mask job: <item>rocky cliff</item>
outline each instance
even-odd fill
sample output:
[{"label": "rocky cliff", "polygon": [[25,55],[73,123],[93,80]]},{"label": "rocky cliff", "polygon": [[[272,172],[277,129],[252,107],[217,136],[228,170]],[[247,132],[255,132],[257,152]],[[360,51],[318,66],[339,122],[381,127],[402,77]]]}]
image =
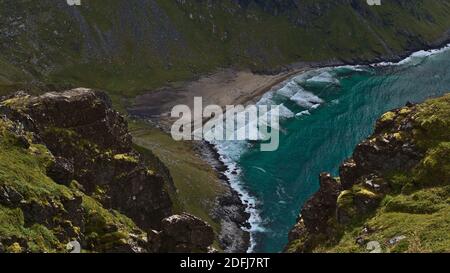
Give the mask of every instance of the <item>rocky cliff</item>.
[{"label": "rocky cliff", "polygon": [[366,0],[313,1],[303,0],[204,0],[198,1],[168,0],[123,0],[81,1],[81,6],[68,6],[66,0],[43,0],[37,1],[15,0],[2,0],[0,4],[0,91],[15,90],[19,87],[33,89],[40,84],[39,88],[65,87],[69,85],[94,87],[117,92],[124,95],[134,95],[139,91],[151,89],[173,82],[192,78],[220,67],[250,68],[256,71],[270,72],[278,70],[290,63],[310,61],[337,61],[352,62],[375,61],[383,57],[394,59],[407,52],[443,43],[448,38],[450,5],[449,0],[393,0],[384,2],[381,6],[369,6]]},{"label": "rocky cliff", "polygon": [[320,175],[320,189],[304,206],[299,217],[298,222],[289,234],[289,242],[286,252],[448,252],[450,240],[449,231],[450,225],[450,94],[441,98],[433,99],[417,105],[409,104],[402,108],[391,111],[383,115],[377,122],[374,134],[357,146],[352,157],[341,165],[339,175],[335,178],[325,173]]},{"label": "rocky cliff", "polygon": [[206,251],[216,237],[211,227],[196,217],[187,214],[173,215],[172,204],[168,192],[173,186],[170,175],[156,157],[149,161],[150,153],[144,158],[133,149],[130,135],[124,118],[111,108],[111,102],[104,93],[87,89],[75,89],[58,93],[49,93],[39,96],[31,96],[22,92],[3,98],[0,104],[0,251],[13,252],[59,252],[70,251],[70,242],[78,242],[84,251],[105,252],[175,252]]}]

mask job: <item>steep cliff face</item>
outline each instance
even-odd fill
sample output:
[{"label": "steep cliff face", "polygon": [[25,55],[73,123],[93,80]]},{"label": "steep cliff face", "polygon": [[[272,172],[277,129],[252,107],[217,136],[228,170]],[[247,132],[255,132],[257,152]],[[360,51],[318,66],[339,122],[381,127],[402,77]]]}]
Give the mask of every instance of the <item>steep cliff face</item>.
[{"label": "steep cliff face", "polygon": [[[0,140],[1,149],[0,156],[0,244],[2,251],[13,252],[66,252],[66,244],[75,239],[86,251],[115,252],[179,251],[178,240],[182,241],[185,251],[206,251],[214,239],[214,233],[209,225],[191,215],[172,216],[172,205],[167,190],[173,187],[170,175],[156,157],[150,162],[144,159],[133,149],[126,121],[111,106],[109,99],[104,93],[87,89],[75,89],[59,93],[47,93],[41,96],[31,96],[24,93],[17,93],[1,101]],[[204,230],[204,235],[180,239],[174,231],[179,229]],[[172,217],[180,219],[172,224]],[[152,155],[147,153],[147,159]]]},{"label": "steep cliff face", "polygon": [[68,6],[65,0],[43,0],[39,1],[5,0],[0,2],[0,89],[6,91],[19,87],[31,88],[38,82],[44,86],[52,84],[59,86],[69,85],[97,87],[133,96],[138,91],[159,87],[169,82],[190,78],[218,67],[237,66],[268,72],[290,63],[301,61],[326,61],[331,60],[360,61],[375,60],[381,57],[394,57],[405,52],[443,42],[448,37],[450,4],[448,0],[387,1],[380,6],[368,6],[366,0],[314,1],[301,0],[265,1],[261,0],[193,1],[140,0],[82,1],[82,6]]},{"label": "steep cliff face", "polygon": [[289,242],[286,252],[425,252],[448,252],[450,240],[448,232],[450,225],[450,160],[450,95],[441,98],[433,99],[418,105],[408,105],[385,114],[378,120],[374,134],[357,146],[352,157],[341,165],[339,178],[333,178],[328,174],[322,174],[320,178],[320,190],[303,207],[298,222],[289,235]]}]

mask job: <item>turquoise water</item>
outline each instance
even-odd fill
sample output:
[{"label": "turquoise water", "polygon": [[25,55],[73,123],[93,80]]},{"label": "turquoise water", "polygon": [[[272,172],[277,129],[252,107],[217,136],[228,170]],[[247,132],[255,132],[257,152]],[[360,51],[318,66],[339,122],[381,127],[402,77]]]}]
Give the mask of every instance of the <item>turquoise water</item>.
[{"label": "turquoise water", "polygon": [[252,250],[256,252],[281,252],[287,241],[287,234],[295,222],[301,207],[305,202],[318,188],[318,175],[325,170],[337,176],[338,166],[343,160],[350,156],[356,144],[371,134],[376,120],[381,114],[391,109],[403,106],[408,102],[421,102],[428,98],[443,94],[450,90],[450,50],[442,50],[433,54],[426,52],[418,52],[400,64],[385,64],[375,67],[369,66],[330,68],[322,69],[298,76],[290,80],[281,88],[269,93],[262,99],[262,103],[283,103],[296,117],[282,120],[283,132],[280,139],[280,148],[275,152],[260,152],[256,144],[248,144],[238,147],[221,147],[233,159],[239,172],[235,179],[239,181],[241,188],[250,195],[245,197],[250,203],[253,210],[252,231],[254,245]]}]

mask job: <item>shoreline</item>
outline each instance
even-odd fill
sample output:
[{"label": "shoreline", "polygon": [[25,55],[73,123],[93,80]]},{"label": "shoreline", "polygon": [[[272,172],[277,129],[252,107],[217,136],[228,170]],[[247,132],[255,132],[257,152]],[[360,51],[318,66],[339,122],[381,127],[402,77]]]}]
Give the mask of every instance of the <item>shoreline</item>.
[{"label": "shoreline", "polygon": [[[246,211],[242,212],[242,208],[247,208],[248,205],[234,188],[229,179],[226,175],[226,171],[230,170],[226,163],[221,160],[221,156],[217,150],[217,147],[213,144],[202,141],[198,145],[204,147],[199,150],[207,150],[201,153],[203,159],[215,169],[219,177],[226,183],[232,195],[224,196],[223,202],[219,200],[217,205],[218,209],[212,213],[217,217],[224,217],[223,210],[219,209],[226,204],[231,204],[238,209],[236,215],[239,215],[239,220],[229,218],[229,223],[237,224],[234,227],[221,232],[220,237],[228,237],[231,245],[240,245],[240,251],[236,251],[241,253],[245,244],[248,251],[251,247],[250,231],[245,231],[245,234],[236,234],[236,226],[239,226],[241,230],[250,229],[248,221],[250,217]],[[295,76],[311,70],[327,67],[335,67],[347,65],[357,66],[360,65],[373,65],[390,62],[395,63],[406,59],[416,52],[442,49],[449,45],[450,39],[443,39],[440,43],[433,46],[426,47],[423,49],[407,50],[402,54],[397,55],[384,58],[380,57],[373,61],[369,61],[359,60],[355,62],[340,61],[310,62],[302,62],[290,65],[287,72],[285,71],[277,75],[277,77],[243,96],[239,96],[233,100],[235,104],[246,104],[257,99],[277,86],[282,84]],[[164,119],[167,121],[167,116],[163,115],[157,115],[155,123],[159,125],[164,131],[168,131],[167,122],[160,122]],[[140,118],[139,111],[132,111],[129,113]],[[152,120],[155,116],[151,117],[146,116]],[[239,200],[235,200],[237,196]]]},{"label": "shoreline", "polygon": [[220,179],[228,189],[228,192],[217,199],[216,205],[212,212],[214,218],[221,221],[222,229],[219,235],[219,240],[223,246],[225,246],[226,252],[233,253],[246,253],[250,247],[251,243],[251,235],[248,229],[252,228],[249,222],[250,214],[247,205],[242,199],[242,197],[237,190],[233,187],[232,183],[226,173],[227,171],[231,171],[229,166],[222,161],[219,153],[215,145],[202,140],[197,145],[201,152],[203,159],[211,165],[217,173]]},{"label": "shoreline", "polygon": [[[307,68],[303,67],[300,72],[294,72],[283,80],[268,86],[260,90],[253,93],[254,95],[246,101],[238,101],[237,103],[245,104],[251,101],[256,100],[263,95],[268,92],[269,92],[278,85],[282,85],[283,83],[296,76],[309,71],[313,70],[327,67],[334,68],[347,65],[354,66],[374,66],[386,64],[393,64],[398,63],[407,59],[411,57],[415,53],[422,51],[439,51],[444,49],[450,47],[450,43],[446,43],[440,47],[418,50],[420,51],[415,51],[408,54],[403,58],[399,58],[398,60],[385,60],[381,62],[375,63],[371,62],[366,64],[355,64],[335,63],[331,65],[324,65],[318,64]],[[221,162],[222,165],[226,166],[226,169],[220,171],[220,175],[226,177],[226,170],[229,170],[230,167],[226,165],[226,163],[221,160],[221,156],[217,150],[217,147],[213,144],[205,142],[204,146],[205,145],[215,153],[217,160]],[[241,202],[247,204],[246,200],[242,200],[241,196]],[[249,250],[253,247],[250,243]],[[228,183],[231,183],[228,178],[227,176]],[[232,184],[229,186],[233,188]]]}]

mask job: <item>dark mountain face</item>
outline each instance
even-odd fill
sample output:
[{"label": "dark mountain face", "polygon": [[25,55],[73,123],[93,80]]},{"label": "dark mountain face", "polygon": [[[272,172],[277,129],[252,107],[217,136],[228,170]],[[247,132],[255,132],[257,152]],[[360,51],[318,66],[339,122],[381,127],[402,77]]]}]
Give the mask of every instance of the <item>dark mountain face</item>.
[{"label": "dark mountain face", "polygon": [[272,14],[276,14],[294,9],[295,10],[298,8],[297,3],[298,5],[297,1],[289,0],[275,0],[271,1],[267,0],[239,0],[239,5],[245,8],[247,8],[252,5],[256,5],[263,9],[264,10]]},{"label": "dark mountain face", "polygon": [[[0,3],[0,89],[4,92],[27,86],[29,82],[59,85],[92,86],[134,95],[136,91],[158,87],[172,81],[187,79],[223,66],[237,66],[262,71],[267,71],[293,62],[341,60],[352,62],[372,61],[384,57],[394,57],[407,51],[422,48],[447,39],[446,33],[450,26],[450,0],[438,0],[390,1],[378,6],[369,6],[365,0],[314,1],[304,0],[271,0],[181,1],[145,0],[82,1],[82,6],[70,6],[63,0],[57,1],[45,0],[39,1],[5,0]],[[112,77],[116,79],[113,84],[109,81]]]}]

